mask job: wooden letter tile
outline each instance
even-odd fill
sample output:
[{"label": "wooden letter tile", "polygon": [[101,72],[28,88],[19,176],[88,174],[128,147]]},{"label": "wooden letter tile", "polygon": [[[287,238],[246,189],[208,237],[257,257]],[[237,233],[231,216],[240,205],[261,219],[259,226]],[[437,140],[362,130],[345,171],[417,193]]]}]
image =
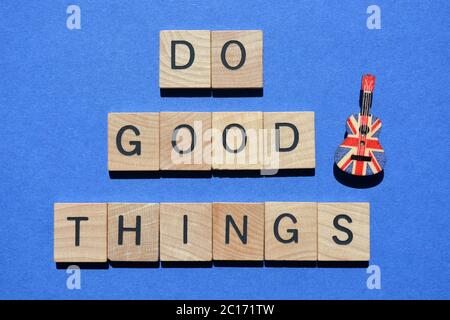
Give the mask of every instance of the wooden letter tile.
[{"label": "wooden letter tile", "polygon": [[159,257],[159,204],[145,203],[112,203],[108,205],[108,260],[113,261],[146,262],[158,261]]},{"label": "wooden letter tile", "polygon": [[264,112],[264,169],[310,169],[315,168],[315,139],[314,112]]},{"label": "wooden letter tile", "polygon": [[108,167],[109,171],[155,171],[159,170],[159,113],[108,113]]},{"label": "wooden letter tile", "polygon": [[369,203],[318,203],[318,261],[369,261],[370,257],[370,214]]},{"label": "wooden letter tile", "polygon": [[160,32],[160,88],[211,88],[211,35],[210,31],[204,30],[166,30]]},{"label": "wooden letter tile", "polygon": [[161,222],[160,226],[161,230],[161,261],[212,261],[212,203],[161,203]]},{"label": "wooden letter tile", "polygon": [[160,112],[160,170],[211,170],[211,113],[207,112]]},{"label": "wooden letter tile", "polygon": [[317,261],[317,203],[287,202],[265,202],[265,260],[286,261]]},{"label": "wooden letter tile", "polygon": [[54,203],[54,262],[107,262],[107,205],[103,203]]},{"label": "wooden letter tile", "polygon": [[249,30],[247,31],[213,31],[211,36],[212,50],[211,60],[212,62],[212,88],[263,88],[263,32],[260,30]]},{"label": "wooden letter tile", "polygon": [[213,203],[213,260],[256,261],[264,260],[264,203]]},{"label": "wooden letter tile", "polygon": [[213,112],[212,117],[212,168],[223,170],[255,170],[262,169],[263,157],[263,116],[262,112]]}]

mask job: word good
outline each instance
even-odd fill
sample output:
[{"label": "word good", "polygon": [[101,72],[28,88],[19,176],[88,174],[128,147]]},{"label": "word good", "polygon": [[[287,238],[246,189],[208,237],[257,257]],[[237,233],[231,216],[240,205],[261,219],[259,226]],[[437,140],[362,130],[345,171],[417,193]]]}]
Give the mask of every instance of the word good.
[{"label": "word good", "polygon": [[370,114],[372,103],[372,99],[375,82],[375,77],[369,74],[362,77],[360,96],[360,113],[352,115],[347,119],[346,126],[346,137],[335,153],[335,164],[339,169],[348,174],[356,176],[369,176],[381,173],[386,162],[384,151],[378,140],[381,129],[381,123],[380,119]]},{"label": "word good", "polygon": [[222,260],[239,261],[243,260],[254,261],[270,260],[275,261],[370,261],[370,212],[368,203],[265,202],[261,203],[85,203],[54,203],[54,261],[59,262],[154,261],[203,261]]},{"label": "word good", "polygon": [[243,31],[219,31],[177,30],[160,31],[160,71],[159,78],[160,88],[224,88],[263,88],[263,32],[259,30]]},{"label": "word good", "polygon": [[315,145],[314,112],[165,112],[159,113],[108,113],[108,171],[146,171],[169,170],[246,170],[311,169],[315,168]]}]

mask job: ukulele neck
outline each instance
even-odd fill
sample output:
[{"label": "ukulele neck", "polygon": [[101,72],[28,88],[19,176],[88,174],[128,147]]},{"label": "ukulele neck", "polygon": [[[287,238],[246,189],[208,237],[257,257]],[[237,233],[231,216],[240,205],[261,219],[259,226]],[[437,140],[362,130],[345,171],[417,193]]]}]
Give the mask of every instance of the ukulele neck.
[{"label": "ukulele neck", "polygon": [[368,116],[370,115],[370,111],[372,106],[372,102],[373,92],[369,91],[365,91],[361,90],[360,109],[360,115],[364,116]]},{"label": "ukulele neck", "polygon": [[375,82],[375,78],[373,75],[367,74],[363,75],[361,83],[360,100],[360,109],[361,107],[360,114],[365,117],[369,116],[371,107],[372,105],[372,99]]}]

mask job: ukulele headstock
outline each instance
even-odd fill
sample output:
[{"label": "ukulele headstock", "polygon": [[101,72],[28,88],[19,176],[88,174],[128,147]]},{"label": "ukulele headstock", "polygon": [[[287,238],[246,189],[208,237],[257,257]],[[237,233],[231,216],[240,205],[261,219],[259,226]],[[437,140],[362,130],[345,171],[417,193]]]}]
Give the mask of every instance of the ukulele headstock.
[{"label": "ukulele headstock", "polygon": [[370,74],[367,74],[362,76],[361,86],[361,90],[364,92],[373,92],[374,90],[375,80],[375,76],[374,76]]}]

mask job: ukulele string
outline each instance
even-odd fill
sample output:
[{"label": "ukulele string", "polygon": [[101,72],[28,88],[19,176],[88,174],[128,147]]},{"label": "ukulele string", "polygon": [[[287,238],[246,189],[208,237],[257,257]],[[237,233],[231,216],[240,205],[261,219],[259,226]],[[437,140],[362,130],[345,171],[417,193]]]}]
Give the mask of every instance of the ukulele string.
[{"label": "ukulele string", "polygon": [[371,105],[372,93],[373,92],[367,92],[367,100],[365,114],[365,125],[363,137],[364,137],[364,151],[366,147],[365,143],[366,143],[367,134],[369,130],[368,123],[369,125],[369,114]]},{"label": "ukulele string", "polygon": [[363,117],[365,112],[366,100],[366,94],[364,90],[363,92],[363,96],[361,112],[360,116],[359,137],[359,142],[357,150],[357,155],[360,155],[361,143],[362,133],[363,121]]},{"label": "ukulele string", "polygon": [[[367,128],[368,119],[367,119],[369,111],[369,107],[370,101],[369,102],[370,97],[370,93],[365,91],[363,93],[363,101],[362,112],[361,117],[362,115],[361,123],[360,138],[361,136],[360,142],[362,141],[365,145],[365,137]],[[357,151],[359,156],[360,155],[361,155],[363,146],[360,143]]]},{"label": "ukulele string", "polygon": [[361,110],[359,118],[359,130],[358,134],[359,138],[357,149],[357,155],[360,155],[361,137],[362,120],[363,119],[362,117],[364,113],[365,107],[365,102],[366,104],[365,97],[365,92],[363,91],[362,103]]},{"label": "ukulele string", "polygon": [[361,116],[361,127],[359,131],[360,136],[358,150],[358,155],[361,155],[361,151],[362,147],[361,143],[363,139],[364,131],[364,115],[366,114],[367,102],[367,95],[365,91],[364,90],[363,97],[363,106]]}]

